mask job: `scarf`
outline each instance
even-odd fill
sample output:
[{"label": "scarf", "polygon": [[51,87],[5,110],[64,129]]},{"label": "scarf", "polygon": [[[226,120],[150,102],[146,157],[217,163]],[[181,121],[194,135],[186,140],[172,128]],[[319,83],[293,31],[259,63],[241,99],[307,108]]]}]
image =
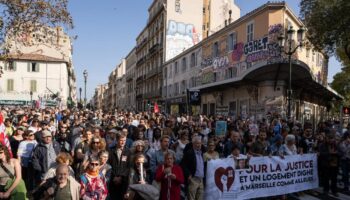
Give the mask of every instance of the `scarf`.
[{"label": "scarf", "polygon": [[98,176],[99,174],[99,170],[95,171],[91,171],[93,170],[88,169],[86,173],[88,173],[86,174],[92,178],[94,178]]}]

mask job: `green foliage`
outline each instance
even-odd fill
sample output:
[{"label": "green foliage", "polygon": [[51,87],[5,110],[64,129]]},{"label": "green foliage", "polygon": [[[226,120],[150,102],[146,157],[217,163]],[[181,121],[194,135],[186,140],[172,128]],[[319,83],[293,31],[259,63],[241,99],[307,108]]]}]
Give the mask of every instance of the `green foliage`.
[{"label": "green foliage", "polygon": [[[15,36],[15,37],[28,35],[33,32],[40,30],[47,27],[54,27],[59,26],[64,27],[69,29],[73,27],[73,21],[71,16],[67,8],[68,4],[68,0],[4,0],[0,0],[1,11],[0,18],[0,44],[2,44],[1,54],[6,54],[9,47],[5,43],[6,38],[8,35]],[[49,35],[46,37],[50,37]]]},{"label": "green foliage", "polygon": [[[316,49],[325,51],[327,54],[331,55],[337,53],[337,49],[342,49],[343,55],[350,59],[350,16],[349,12],[350,8],[350,0],[301,0],[300,7],[301,8],[300,15],[308,29],[308,37]],[[338,56],[338,58],[342,59],[342,56]]]}]

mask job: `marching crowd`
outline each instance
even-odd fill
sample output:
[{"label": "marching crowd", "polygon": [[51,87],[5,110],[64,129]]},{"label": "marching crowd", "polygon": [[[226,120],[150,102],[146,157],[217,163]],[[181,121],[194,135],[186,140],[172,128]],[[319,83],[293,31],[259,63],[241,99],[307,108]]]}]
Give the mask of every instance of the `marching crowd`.
[{"label": "marching crowd", "polygon": [[[52,108],[43,109],[2,107],[0,115],[0,199],[14,199],[18,200],[30,198],[36,199],[75,200],[131,199],[135,200],[150,199],[173,200],[187,199],[192,200],[202,200],[205,188],[206,165],[209,160],[230,157],[236,160],[243,157],[260,156],[283,156],[299,154],[317,153],[320,184],[326,196],[330,190],[336,197],[339,189],[349,191],[350,145],[350,134],[346,131],[338,131],[333,121],[326,121],[318,124],[315,129],[311,123],[284,120],[277,113],[270,118],[258,121],[238,119],[220,116],[175,116],[158,113],[136,113],[126,112],[104,113],[100,111],[78,110],[60,110]],[[224,136],[215,133],[215,121],[227,121],[227,132]],[[343,188],[337,188],[337,175],[341,173]],[[257,125],[257,132],[250,129],[253,123]],[[276,198],[287,198],[284,196]]]}]

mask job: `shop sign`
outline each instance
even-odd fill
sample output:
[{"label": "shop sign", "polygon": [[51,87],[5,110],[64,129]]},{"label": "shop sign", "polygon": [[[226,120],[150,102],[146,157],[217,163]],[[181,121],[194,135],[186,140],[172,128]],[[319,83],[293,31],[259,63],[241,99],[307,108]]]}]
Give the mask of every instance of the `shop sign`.
[{"label": "shop sign", "polygon": [[229,107],[227,106],[216,106],[216,115],[228,116],[229,111]]},{"label": "shop sign", "polygon": [[19,106],[23,106],[28,104],[28,101],[18,100],[0,100],[0,105],[8,105]]}]

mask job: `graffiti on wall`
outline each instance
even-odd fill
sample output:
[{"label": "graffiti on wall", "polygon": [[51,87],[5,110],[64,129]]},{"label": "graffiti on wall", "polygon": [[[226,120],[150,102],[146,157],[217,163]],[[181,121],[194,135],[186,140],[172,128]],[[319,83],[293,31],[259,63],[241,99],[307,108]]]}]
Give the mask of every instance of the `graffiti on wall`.
[{"label": "graffiti on wall", "polygon": [[168,60],[176,56],[182,52],[186,49],[191,47],[199,42],[202,38],[201,34],[197,32],[197,30],[193,24],[188,24],[181,22],[177,22],[173,20],[169,20],[166,35],[167,44],[166,47],[167,48],[166,55],[166,60]]}]

